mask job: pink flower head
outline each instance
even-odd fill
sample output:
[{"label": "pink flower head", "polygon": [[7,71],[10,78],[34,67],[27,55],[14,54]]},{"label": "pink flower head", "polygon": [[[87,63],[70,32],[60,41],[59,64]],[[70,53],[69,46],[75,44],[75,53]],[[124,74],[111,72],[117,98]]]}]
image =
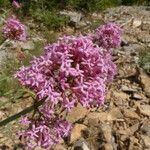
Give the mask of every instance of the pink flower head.
[{"label": "pink flower head", "polygon": [[[49,148],[53,145],[60,142],[62,138],[66,137],[69,133],[71,128],[71,124],[70,124],[62,118],[60,111],[65,110],[67,113],[79,103],[84,107],[90,108],[94,107],[98,107],[104,104],[104,101],[106,93],[106,85],[111,82],[114,77],[116,73],[116,65],[113,63],[111,53],[108,49],[119,46],[120,40],[120,32],[119,27],[112,24],[108,24],[97,29],[96,38],[92,38],[91,36],[65,36],[61,38],[55,43],[47,45],[44,49],[45,50],[44,54],[39,57],[33,59],[30,63],[30,67],[22,67],[17,71],[15,76],[19,81],[22,85],[32,90],[36,93],[38,100],[43,101],[42,105],[38,108],[39,115],[41,117],[34,119],[30,120],[31,122],[28,129],[22,133],[22,135],[30,149],[40,145],[43,148]],[[22,122],[27,122],[27,119]]]},{"label": "pink flower head", "polygon": [[107,49],[114,48],[118,48],[120,46],[121,42],[121,30],[120,26],[114,23],[108,23],[106,24],[101,26],[96,29],[96,38],[102,47],[106,48]]},{"label": "pink flower head", "polygon": [[27,116],[22,116],[21,120],[20,118],[20,123],[25,126],[28,126],[31,122]]},{"label": "pink flower head", "polygon": [[14,8],[18,9],[22,7],[21,4],[20,4],[15,0],[13,0],[12,5]]},{"label": "pink flower head", "polygon": [[26,31],[25,27],[15,16],[11,16],[11,17],[7,19],[6,23],[3,29],[3,33],[4,37],[12,40],[25,41],[26,39]]},{"label": "pink flower head", "polygon": [[27,130],[23,132],[23,131],[18,134],[18,136],[22,137],[26,142],[26,146],[30,149],[32,149],[38,146],[40,146],[45,149],[49,149],[51,146],[60,142],[62,138],[67,137],[69,135],[71,128],[71,124],[64,120],[57,118],[57,120],[55,119],[52,123],[48,120],[42,120],[44,119],[37,120],[33,120],[33,122],[32,122]]}]

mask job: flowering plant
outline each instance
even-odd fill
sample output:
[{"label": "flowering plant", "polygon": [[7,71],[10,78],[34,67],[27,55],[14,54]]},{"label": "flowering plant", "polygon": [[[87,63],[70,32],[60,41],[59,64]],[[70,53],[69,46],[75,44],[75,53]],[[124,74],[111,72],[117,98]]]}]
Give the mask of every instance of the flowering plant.
[{"label": "flowering plant", "polygon": [[120,38],[121,31],[118,25],[112,24],[114,23],[110,23],[98,28],[95,35],[89,36],[66,36],[59,38],[57,42],[52,44],[47,45],[44,49],[44,54],[41,56],[32,60],[29,67],[21,67],[19,71],[16,72],[15,76],[20,82],[24,86],[32,90],[36,93],[37,97],[37,101],[42,101],[42,105],[37,109],[38,115],[35,115],[33,118],[25,117],[21,120],[22,123],[25,127],[27,129],[19,134],[26,142],[26,143],[29,148],[33,148],[37,146],[40,146],[47,149],[53,145],[60,142],[62,138],[68,136],[71,129],[71,124],[61,117],[61,112],[65,110],[68,112],[79,103],[84,107],[90,108],[93,107],[98,107],[104,104],[104,101],[106,93],[106,87],[107,83],[111,82],[113,78],[116,73],[116,67],[112,60],[111,52],[111,48],[119,46],[121,41]]},{"label": "flowering plant", "polygon": [[5,38],[13,40],[24,41],[26,40],[26,31],[25,27],[15,16],[11,16],[11,17],[7,19],[6,23],[3,29],[3,34]]}]

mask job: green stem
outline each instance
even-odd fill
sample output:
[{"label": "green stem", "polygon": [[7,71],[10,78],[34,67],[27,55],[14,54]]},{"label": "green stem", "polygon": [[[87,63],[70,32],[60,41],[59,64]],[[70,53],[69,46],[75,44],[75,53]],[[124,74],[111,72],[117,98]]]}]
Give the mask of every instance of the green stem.
[{"label": "green stem", "polygon": [[13,121],[14,120],[15,120],[21,117],[21,116],[26,114],[30,112],[41,105],[43,105],[41,104],[45,101],[40,100],[42,101],[39,101],[31,106],[16,114],[11,116],[0,122],[0,127],[5,125]]}]

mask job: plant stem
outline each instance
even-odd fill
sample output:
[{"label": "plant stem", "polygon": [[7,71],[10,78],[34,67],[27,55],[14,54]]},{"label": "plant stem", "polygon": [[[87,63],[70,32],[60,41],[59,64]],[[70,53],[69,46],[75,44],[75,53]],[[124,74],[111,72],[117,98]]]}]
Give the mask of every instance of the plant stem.
[{"label": "plant stem", "polygon": [[24,115],[30,112],[41,105],[43,104],[41,103],[45,102],[41,100],[41,101],[36,102],[36,103],[29,107],[16,114],[9,117],[0,122],[0,127],[5,125],[11,122],[12,122],[12,121],[17,119],[23,115]]}]

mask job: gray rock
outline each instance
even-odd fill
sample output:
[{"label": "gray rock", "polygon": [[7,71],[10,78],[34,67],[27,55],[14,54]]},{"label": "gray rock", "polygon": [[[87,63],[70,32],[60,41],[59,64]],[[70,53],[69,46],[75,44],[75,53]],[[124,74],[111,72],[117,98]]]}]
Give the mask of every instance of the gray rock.
[{"label": "gray rock", "polygon": [[79,23],[81,19],[83,16],[82,14],[74,11],[75,12],[71,11],[61,11],[60,14],[63,15],[70,17],[70,20],[75,23]]},{"label": "gray rock", "polygon": [[144,71],[140,70],[139,77],[138,76],[140,83],[141,81],[141,85],[144,91],[149,98],[150,96],[150,78]]},{"label": "gray rock", "polygon": [[20,42],[20,45],[22,49],[27,50],[33,50],[34,48],[34,43],[32,41],[28,41],[26,42]]},{"label": "gray rock", "polygon": [[150,35],[148,34],[147,34],[143,33],[145,34],[140,34],[138,38],[139,41],[146,44],[149,43],[150,43]]},{"label": "gray rock", "polygon": [[146,31],[150,31],[150,27],[149,29],[150,25],[150,20],[145,20],[147,21],[143,21],[141,29]]},{"label": "gray rock", "polygon": [[144,121],[144,122],[141,127],[140,130],[145,134],[149,136],[150,136],[150,121],[148,120]]},{"label": "gray rock", "polygon": [[76,24],[76,28],[80,28],[88,26],[86,25],[88,24],[84,21],[81,21]]},{"label": "gray rock", "polygon": [[142,98],[139,94],[135,93],[133,93],[132,98],[137,100],[141,100]]},{"label": "gray rock", "polygon": [[139,105],[139,107],[138,107],[141,114],[146,115],[144,116],[149,116],[150,118],[150,105]]},{"label": "gray rock", "polygon": [[87,131],[87,126],[86,126],[82,124],[75,124],[75,125],[72,130],[70,136],[70,143],[74,143],[76,141],[81,138],[83,133],[81,132],[86,131]]},{"label": "gray rock", "polygon": [[132,24],[134,28],[140,27],[142,23],[142,21],[138,19],[133,19],[133,23]]},{"label": "gray rock", "polygon": [[142,135],[141,137],[143,141],[146,148],[150,148],[150,137],[148,136]]},{"label": "gray rock", "polygon": [[85,142],[87,141],[81,140],[80,140],[76,142],[73,147],[72,150],[90,150],[87,143]]},{"label": "gray rock", "polygon": [[73,123],[82,119],[86,116],[89,110],[87,110],[87,109],[83,107],[79,104],[79,105],[71,110],[69,114],[68,112],[68,116],[67,114],[66,118],[69,122]]},{"label": "gray rock", "polygon": [[124,85],[122,85],[121,89],[123,90],[121,91],[128,92],[136,92],[137,90]]}]

